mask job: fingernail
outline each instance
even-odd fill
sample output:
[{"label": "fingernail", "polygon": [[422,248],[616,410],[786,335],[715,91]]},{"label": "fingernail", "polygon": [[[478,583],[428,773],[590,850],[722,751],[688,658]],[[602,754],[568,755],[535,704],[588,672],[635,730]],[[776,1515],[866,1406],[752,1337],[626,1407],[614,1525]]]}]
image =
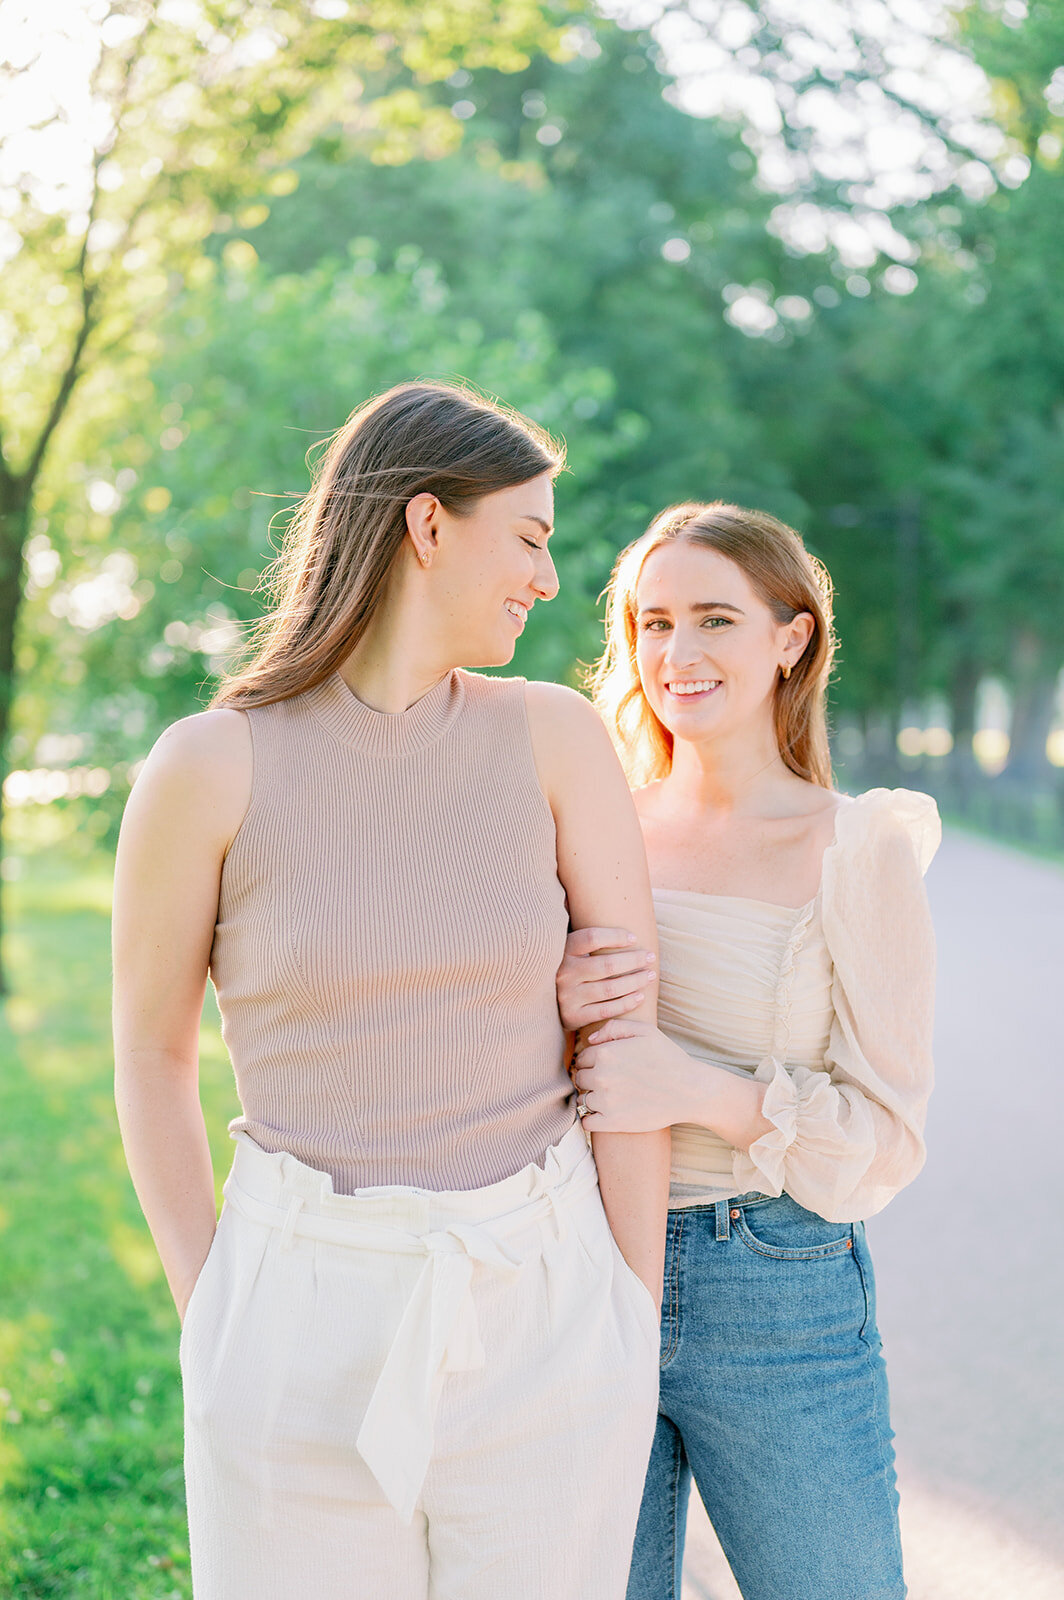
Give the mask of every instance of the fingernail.
[{"label": "fingernail", "polygon": [[627,934],[626,942],[629,944],[633,944],[637,942],[636,936],[632,932]]},{"label": "fingernail", "polygon": [[588,1044],[594,1043],[599,1041],[601,1034],[596,1033],[588,1036]]}]

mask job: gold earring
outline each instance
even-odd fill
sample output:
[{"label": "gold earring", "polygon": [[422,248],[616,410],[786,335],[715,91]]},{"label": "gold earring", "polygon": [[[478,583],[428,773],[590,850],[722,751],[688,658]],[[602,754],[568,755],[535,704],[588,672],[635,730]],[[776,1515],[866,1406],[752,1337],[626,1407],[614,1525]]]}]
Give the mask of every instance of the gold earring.
[{"label": "gold earring", "polygon": [[781,674],[784,680],[789,679],[792,669],[790,663],[783,663],[781,666]]}]

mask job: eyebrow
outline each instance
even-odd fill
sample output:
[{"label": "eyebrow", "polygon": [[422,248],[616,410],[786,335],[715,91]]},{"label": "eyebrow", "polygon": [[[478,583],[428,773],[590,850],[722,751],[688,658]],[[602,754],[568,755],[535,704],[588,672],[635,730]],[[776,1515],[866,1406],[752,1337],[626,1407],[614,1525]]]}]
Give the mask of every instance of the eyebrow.
[{"label": "eyebrow", "polygon": [[537,523],[547,537],[550,536],[553,530],[553,525],[537,515],[531,514],[519,514],[518,520],[527,520]]},{"label": "eyebrow", "polygon": [[[704,613],[721,610],[731,612],[740,616],[745,615],[741,608],[724,601],[703,602],[692,603],[689,609],[695,613]],[[667,615],[670,608],[662,607],[643,607],[638,611],[637,615]]]}]

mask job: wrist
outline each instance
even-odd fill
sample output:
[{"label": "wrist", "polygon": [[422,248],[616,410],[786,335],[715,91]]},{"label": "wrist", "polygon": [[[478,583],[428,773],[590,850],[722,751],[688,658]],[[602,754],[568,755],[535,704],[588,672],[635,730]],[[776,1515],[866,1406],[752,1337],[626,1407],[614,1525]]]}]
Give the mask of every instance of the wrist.
[{"label": "wrist", "polygon": [[697,1113],[691,1120],[715,1133],[736,1149],[744,1150],[770,1127],[761,1114],[765,1088],[751,1077],[730,1072],[713,1064],[704,1064],[697,1095]]},{"label": "wrist", "polygon": [[705,1124],[706,1114],[710,1103],[708,1077],[714,1070],[705,1063],[693,1058],[679,1046],[674,1046],[676,1061],[674,1081],[675,1113],[672,1123]]}]

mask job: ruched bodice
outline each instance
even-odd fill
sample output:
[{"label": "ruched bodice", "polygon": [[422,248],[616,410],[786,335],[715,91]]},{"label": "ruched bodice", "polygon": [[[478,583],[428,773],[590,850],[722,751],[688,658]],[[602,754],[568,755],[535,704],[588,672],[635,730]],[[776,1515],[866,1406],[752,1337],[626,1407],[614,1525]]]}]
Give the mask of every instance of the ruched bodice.
[{"label": "ruched bodice", "polygon": [[748,899],[656,888],[654,894],[663,968],[658,1018],[662,1027],[694,1056],[736,1069],[749,1070],[770,1053],[809,1066],[822,1064],[830,1030],[831,963],[814,900],[799,910]]},{"label": "ruched bodice", "polygon": [[778,1195],[784,1188],[804,1205],[836,1220],[852,1220],[878,1209],[923,1160],[922,1114],[931,1079],[930,1038],[933,998],[933,945],[922,876],[939,840],[938,818],[932,800],[906,791],[874,790],[854,801],[841,802],[817,897],[798,909],[745,898],[658,888],[654,892],[661,956],[659,1026],[691,1056],[766,1083],[765,1113],[773,1128],[743,1153],[706,1128],[683,1124],[673,1129],[672,1205],[684,1206],[755,1190]]}]

